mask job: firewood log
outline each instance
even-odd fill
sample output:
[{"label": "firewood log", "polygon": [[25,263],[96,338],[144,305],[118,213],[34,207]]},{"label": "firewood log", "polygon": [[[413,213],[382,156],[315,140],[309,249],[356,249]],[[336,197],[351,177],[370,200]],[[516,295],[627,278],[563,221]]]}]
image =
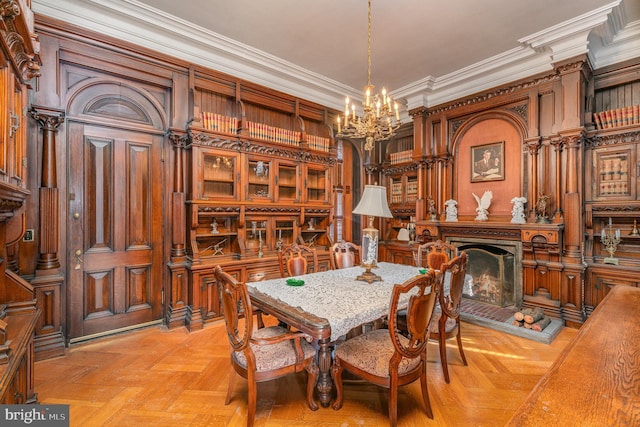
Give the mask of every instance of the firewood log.
[{"label": "firewood log", "polygon": [[523,327],[527,329],[531,329],[532,325],[532,323],[530,323],[524,322],[523,325]]},{"label": "firewood log", "polygon": [[532,311],[533,310],[529,308],[525,308],[520,311],[519,311],[514,314],[514,318],[519,321],[523,321],[524,320],[524,316],[531,313]]},{"label": "firewood log", "polygon": [[524,322],[532,324],[539,320],[540,320],[545,317],[543,308],[535,307],[531,312],[524,315]]},{"label": "firewood log", "polygon": [[522,320],[513,320],[512,325],[518,327],[522,327],[524,325],[524,321]]},{"label": "firewood log", "polygon": [[540,332],[551,323],[551,318],[545,316],[545,317],[532,324],[531,327],[532,330]]}]

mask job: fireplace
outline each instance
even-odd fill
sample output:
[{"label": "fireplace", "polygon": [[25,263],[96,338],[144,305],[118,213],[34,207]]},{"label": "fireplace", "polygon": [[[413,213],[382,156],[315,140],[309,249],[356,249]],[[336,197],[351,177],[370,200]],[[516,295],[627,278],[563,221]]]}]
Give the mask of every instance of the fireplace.
[{"label": "fireplace", "polygon": [[468,254],[467,278],[462,296],[470,299],[502,307],[519,306],[522,299],[522,270],[521,263],[522,251],[521,242],[515,241],[466,238],[451,238],[447,241]]}]

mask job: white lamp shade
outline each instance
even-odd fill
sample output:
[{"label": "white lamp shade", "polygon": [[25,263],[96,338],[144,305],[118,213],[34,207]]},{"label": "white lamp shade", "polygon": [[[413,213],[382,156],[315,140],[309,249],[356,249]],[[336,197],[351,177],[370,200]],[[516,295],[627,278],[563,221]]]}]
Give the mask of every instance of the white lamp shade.
[{"label": "white lamp shade", "polygon": [[356,214],[365,215],[376,217],[392,218],[393,216],[390,210],[387,202],[386,187],[375,185],[366,185],[361,199],[356,207],[352,212]]}]

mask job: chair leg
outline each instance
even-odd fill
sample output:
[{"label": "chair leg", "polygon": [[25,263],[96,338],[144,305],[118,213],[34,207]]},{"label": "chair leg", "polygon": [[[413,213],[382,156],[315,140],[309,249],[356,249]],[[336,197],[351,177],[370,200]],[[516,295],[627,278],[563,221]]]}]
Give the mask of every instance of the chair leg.
[{"label": "chair leg", "polygon": [[231,397],[234,386],[236,374],[234,369],[235,368],[231,367],[229,376],[227,393],[225,401],[225,405],[229,404],[231,400]]},{"label": "chair leg", "polygon": [[426,366],[424,371],[421,377],[421,384],[422,394],[426,412],[428,418],[433,419],[433,414],[429,396],[428,392],[427,379]]},{"label": "chair leg", "polygon": [[442,332],[439,336],[439,349],[440,357],[443,373],[444,378],[446,383],[450,383],[447,360],[446,337]]},{"label": "chair leg", "polygon": [[253,427],[256,412],[257,400],[257,384],[254,375],[250,372],[247,379],[248,396],[247,403],[247,427]]},{"label": "chair leg", "polygon": [[460,325],[458,323],[457,340],[458,346],[461,357],[462,360],[464,365],[467,366],[467,363],[465,355],[463,349],[461,335]]},{"label": "chair leg", "polygon": [[319,408],[314,398],[314,393],[318,375],[319,371],[317,364],[314,361],[307,369],[307,401],[309,408],[313,411],[315,411]]},{"label": "chair leg", "polygon": [[389,394],[388,401],[388,407],[390,427],[397,427],[397,411],[398,389],[398,383],[397,378],[392,376],[390,380]]},{"label": "chair leg", "polygon": [[340,364],[340,360],[336,358],[333,365],[331,369],[331,373],[335,389],[336,389],[336,399],[332,407],[334,410],[338,410],[342,408],[343,404],[343,393],[342,372],[342,368]]}]

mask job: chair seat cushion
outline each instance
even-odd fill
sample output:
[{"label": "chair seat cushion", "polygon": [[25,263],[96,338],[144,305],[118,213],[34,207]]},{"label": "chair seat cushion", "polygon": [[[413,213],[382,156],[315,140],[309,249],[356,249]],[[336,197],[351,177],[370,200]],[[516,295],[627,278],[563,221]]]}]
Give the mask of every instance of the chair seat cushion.
[{"label": "chair seat cushion", "polygon": [[[269,371],[296,364],[296,356],[293,339],[270,345],[260,345],[250,344],[256,359],[256,369],[258,372]],[[272,326],[259,329],[255,331],[252,336],[255,339],[263,339],[287,334],[291,332],[285,328],[278,326]],[[313,346],[302,338],[301,345],[305,359],[315,356],[316,351]],[[246,358],[243,352],[234,352],[235,358],[242,367],[247,368],[247,363]]]},{"label": "chair seat cushion", "polygon": [[[429,326],[429,333],[438,333],[439,331],[438,325],[442,314],[441,310],[436,311],[434,310]],[[452,331],[457,327],[457,323],[455,319],[451,318],[447,318],[445,325],[445,332],[448,333]]]},{"label": "chair seat cushion", "polygon": [[[394,353],[395,349],[389,333],[389,329],[378,329],[355,337],[347,340],[336,347],[335,352],[336,357],[366,372],[379,377],[389,377],[389,362]],[[399,376],[415,368],[420,362],[420,358],[410,359],[403,358],[398,368]],[[408,340],[404,337],[400,335],[399,339],[406,343]]]}]

